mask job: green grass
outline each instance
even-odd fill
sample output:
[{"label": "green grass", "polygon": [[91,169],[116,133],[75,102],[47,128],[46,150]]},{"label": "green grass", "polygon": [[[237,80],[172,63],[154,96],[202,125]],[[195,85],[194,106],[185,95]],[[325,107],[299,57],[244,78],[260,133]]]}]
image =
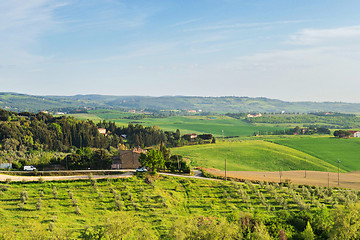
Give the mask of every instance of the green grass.
[{"label": "green grass", "polygon": [[271,140],[276,143],[296,149],[317,158],[327,162],[332,165],[337,167],[337,162],[335,161],[341,160],[340,167],[341,169],[347,171],[356,171],[360,170],[360,139],[358,138],[340,139],[332,137],[290,137],[288,138],[279,138]]},{"label": "green grass", "polygon": [[252,136],[254,132],[263,131],[269,132],[281,129],[282,131],[285,127],[264,126],[257,124],[250,124],[243,121],[225,116],[181,116],[162,118],[127,119],[123,117],[133,116],[138,114],[129,113],[113,110],[93,110],[86,114],[71,114],[69,115],[82,120],[88,119],[97,122],[102,120],[113,121],[119,126],[125,126],[131,123],[136,124],[140,124],[144,126],[151,126],[158,125],[163,131],[176,131],[178,128],[182,134],[189,133],[195,133],[199,134],[204,133],[210,133],[218,137],[222,136],[222,131],[224,131],[224,136]]},{"label": "green grass", "polygon": [[93,115],[95,115],[104,120],[110,120],[119,119],[125,117],[137,115],[137,114],[130,113],[116,110],[112,110],[105,109],[101,110],[90,110],[89,113]]},{"label": "green grass", "polygon": [[[108,217],[116,213],[123,214],[122,216],[131,220],[126,224],[130,231],[129,226],[141,225],[151,231],[159,239],[168,238],[171,234],[171,229],[178,228],[179,220],[183,222],[187,219],[202,216],[218,223],[228,220],[234,222],[242,216],[243,212],[256,213],[256,217],[265,221],[270,225],[277,222],[279,211],[286,210],[287,215],[300,213],[299,204],[295,199],[296,196],[301,196],[303,203],[313,210],[320,204],[331,209],[338,195],[343,193],[332,194],[330,198],[319,197],[314,193],[313,198],[305,196],[301,188],[286,188],[267,185],[254,185],[250,183],[239,183],[166,177],[161,177],[154,179],[152,184],[146,184],[143,177],[133,177],[128,179],[98,180],[96,191],[89,180],[75,181],[32,183],[0,183],[0,237],[10,233],[10,239],[40,239],[40,235],[70,235],[69,239],[78,238],[83,231],[89,227],[93,228],[109,224]],[[20,201],[20,193],[27,190],[28,196],[23,209],[19,208]],[[78,215],[69,194],[69,189],[73,194],[76,204],[81,211]],[[117,210],[113,190],[115,190],[121,204],[121,210]],[[36,210],[36,203],[41,196],[42,206],[40,210]],[[279,229],[273,229],[273,225],[269,230],[272,235],[277,236]],[[57,188],[58,196],[55,200],[53,193],[53,187]],[[279,198],[287,199],[285,205],[279,203]],[[291,226],[288,233],[295,230]],[[50,232],[51,224],[55,230]],[[150,239],[149,235],[142,239]],[[43,190],[43,197],[39,194]]]},{"label": "green grass", "polygon": [[236,142],[221,142],[216,144],[198,145],[188,146],[172,149],[172,154],[180,154],[191,161],[191,165],[209,168],[213,168],[223,170],[225,169],[224,163],[227,159],[227,170],[232,171],[275,171],[279,170],[282,161],[282,168],[284,171],[289,170],[297,170],[304,169],[305,159],[306,158],[308,170],[325,171],[337,171],[336,167],[323,160],[295,149],[277,144],[268,142],[261,140],[243,140]]},{"label": "green grass", "polygon": [[157,118],[150,118],[138,120],[118,119],[113,120],[119,125],[126,125],[130,122],[137,122],[144,126],[151,126],[158,125],[162,130],[169,131],[176,131],[176,128],[180,130],[182,134],[189,133],[210,133],[218,137],[222,136],[222,129],[224,132],[224,136],[252,136],[254,132],[263,131],[267,131],[271,132],[277,129],[283,129],[285,128],[280,128],[268,126],[256,126],[245,122],[241,120],[231,118],[224,116],[217,116],[212,119],[211,120],[212,116],[208,116],[204,117],[179,117]]}]

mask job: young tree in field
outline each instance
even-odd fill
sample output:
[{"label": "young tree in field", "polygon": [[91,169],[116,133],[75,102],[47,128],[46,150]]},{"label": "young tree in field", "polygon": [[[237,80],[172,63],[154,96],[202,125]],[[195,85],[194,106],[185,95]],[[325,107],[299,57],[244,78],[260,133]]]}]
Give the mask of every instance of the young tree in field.
[{"label": "young tree in field", "polygon": [[304,231],[301,234],[304,240],[314,240],[315,238],[315,234],[314,234],[311,226],[309,222],[308,222],[306,227]]},{"label": "young tree in field", "polygon": [[157,171],[157,169],[162,168],[164,167],[165,163],[164,157],[161,151],[152,149],[152,150],[147,151],[147,154],[145,154],[141,153],[139,159],[140,162],[142,166],[150,168],[152,171],[156,173]]}]

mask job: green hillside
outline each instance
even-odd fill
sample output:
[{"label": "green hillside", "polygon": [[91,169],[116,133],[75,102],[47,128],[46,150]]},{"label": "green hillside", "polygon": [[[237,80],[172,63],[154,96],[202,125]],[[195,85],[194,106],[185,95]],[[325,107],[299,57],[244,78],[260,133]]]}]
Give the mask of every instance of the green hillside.
[{"label": "green hillside", "polygon": [[270,140],[275,143],[276,143],[296,149],[317,158],[327,162],[332,165],[337,167],[337,162],[335,161],[341,160],[340,168],[346,171],[356,171],[360,170],[360,138],[341,139],[332,137],[289,137],[287,138],[281,138]]},{"label": "green hillside", "polygon": [[260,140],[245,140],[247,141],[233,142],[225,142],[214,144],[187,146],[179,148],[173,148],[172,153],[182,155],[190,160],[192,166],[198,166],[223,170],[225,169],[224,164],[226,157],[227,163],[227,170],[232,171],[278,171],[281,167],[281,161],[283,171],[292,170],[300,170],[305,168],[305,158],[306,158],[308,170],[325,171],[336,171],[338,168],[323,160],[292,148]]}]

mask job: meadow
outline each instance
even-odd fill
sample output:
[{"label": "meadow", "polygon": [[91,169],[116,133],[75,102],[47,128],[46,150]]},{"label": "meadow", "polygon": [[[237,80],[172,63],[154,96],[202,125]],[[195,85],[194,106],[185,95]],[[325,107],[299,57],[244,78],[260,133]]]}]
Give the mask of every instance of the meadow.
[{"label": "meadow", "polygon": [[144,126],[151,126],[158,125],[160,129],[167,131],[171,131],[175,132],[178,128],[182,134],[191,133],[195,133],[199,134],[206,133],[210,133],[218,137],[245,136],[252,136],[256,132],[262,131],[271,132],[277,130],[284,130],[284,127],[267,126],[263,126],[259,124],[253,124],[247,123],[241,120],[222,115],[210,116],[174,116],[162,118],[146,118],[137,120],[131,119],[124,119],[124,117],[134,116],[134,114],[127,113],[111,110],[96,110],[92,111],[89,111],[89,114],[72,114],[70,115],[83,120],[89,119],[97,122],[104,120],[115,122],[119,126],[124,126],[130,123],[136,124],[140,124]]},{"label": "meadow", "polygon": [[225,158],[227,162],[227,171],[278,171],[281,169],[284,171],[305,169],[305,160],[307,165],[307,170],[324,171],[337,171],[337,167],[332,164],[315,156],[293,148],[262,140],[236,140],[238,141],[226,142],[219,142],[215,144],[199,145],[194,145],[171,149],[173,154],[179,154],[188,159],[193,167],[194,166],[209,168],[213,168],[221,170],[225,170]]},{"label": "meadow", "polygon": [[337,161],[340,161],[340,169],[347,172],[358,171],[360,170],[360,138],[350,138],[346,139],[331,137],[298,137],[276,138],[267,141],[269,141],[296,149],[328,163],[332,165],[337,167],[338,165]]},{"label": "meadow", "polygon": [[[259,184],[190,179],[161,176],[139,176],[125,179],[85,180],[54,182],[16,182],[0,183],[0,239],[72,239],[76,238],[89,239],[237,239],[278,239],[279,234],[285,235],[290,239],[302,239],[303,234],[311,234],[319,239],[335,238],[340,239],[343,233],[350,230],[340,221],[351,213],[353,220],[358,221],[355,217],[360,210],[357,204],[359,192],[354,191],[334,190],[325,188],[290,185],[269,184],[264,182]],[[354,237],[358,237],[359,233],[355,231]],[[347,205],[347,210],[341,207]]]}]

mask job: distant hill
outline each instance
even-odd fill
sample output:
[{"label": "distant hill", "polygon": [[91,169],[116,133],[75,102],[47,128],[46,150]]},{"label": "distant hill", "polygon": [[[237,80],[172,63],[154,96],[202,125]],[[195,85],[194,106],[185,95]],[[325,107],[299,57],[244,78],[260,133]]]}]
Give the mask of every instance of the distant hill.
[{"label": "distant hill", "polygon": [[0,94],[0,108],[17,112],[28,111],[33,112],[37,112],[45,110],[52,111],[60,111],[66,109],[100,108],[113,109],[143,109],[166,110],[179,110],[183,109],[192,110],[201,110],[204,112],[216,112],[220,113],[233,112],[298,112],[303,113],[308,112],[327,111],[349,113],[360,113],[360,103],[328,102],[289,102],[261,97],[257,98],[225,96],[223,97],[200,97],[178,96],[164,96],[160,97],[138,96],[121,96],[99,95],[52,96],[38,96],[23,94],[4,92]]}]

